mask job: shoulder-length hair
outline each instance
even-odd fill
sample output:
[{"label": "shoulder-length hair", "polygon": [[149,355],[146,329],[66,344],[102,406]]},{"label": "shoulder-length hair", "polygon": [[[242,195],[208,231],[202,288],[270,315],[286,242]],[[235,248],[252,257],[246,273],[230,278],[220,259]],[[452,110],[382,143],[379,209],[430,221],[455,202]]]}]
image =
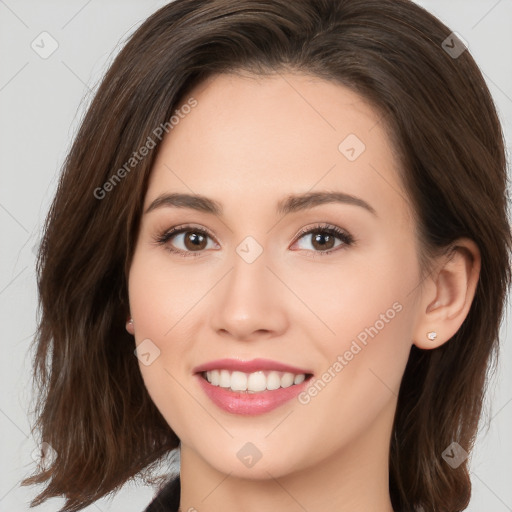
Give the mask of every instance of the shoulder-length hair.
[{"label": "shoulder-length hair", "polygon": [[180,442],[147,394],[134,353],[133,338],[124,330],[128,310],[127,279],[149,176],[161,139],[156,135],[170,129],[172,117],[193,87],[212,74],[245,71],[262,75],[292,71],[331,80],[360,94],[378,111],[401,162],[400,172],[416,218],[426,272],[433,255],[449,247],[458,237],[468,237],[477,243],[483,260],[476,295],[466,320],[453,338],[433,351],[412,347],[401,385],[390,445],[390,493],[395,510],[463,511],[472,494],[467,460],[454,470],[443,461],[442,452],[455,440],[469,453],[475,440],[488,374],[497,353],[500,323],[510,279],[511,232],[507,218],[506,163],[502,130],[491,95],[473,58],[443,23],[413,2],[401,0],[176,0],[157,11],[139,27],[111,65],[96,93],[65,162],[58,189],[48,215],[37,265],[40,312],[35,345],[34,379],[38,386],[34,431],[59,454],[49,467],[24,480],[23,484],[47,483],[45,489],[31,502],[34,506],[53,496],[66,496],[65,510],[77,511],[112,491],[175,448]]}]

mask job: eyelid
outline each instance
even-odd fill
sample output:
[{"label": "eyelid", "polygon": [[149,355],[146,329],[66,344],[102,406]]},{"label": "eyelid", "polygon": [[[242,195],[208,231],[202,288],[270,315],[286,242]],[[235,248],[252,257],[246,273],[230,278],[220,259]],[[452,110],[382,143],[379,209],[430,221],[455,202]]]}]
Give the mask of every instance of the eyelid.
[{"label": "eyelid", "polygon": [[[328,255],[334,253],[343,248],[354,244],[356,240],[348,231],[328,222],[316,223],[315,225],[302,228],[295,236],[291,245],[295,245],[303,236],[317,232],[327,232],[341,240],[342,244],[336,248],[323,251],[314,251],[306,250],[308,253],[312,251],[315,255]],[[155,242],[159,245],[165,245],[172,238],[176,236],[190,231],[206,235],[208,237],[218,244],[215,237],[208,228],[192,224],[181,224],[168,229],[161,234],[155,236]],[[171,252],[186,257],[190,256],[195,257],[203,255],[206,251],[205,250],[197,251],[184,251],[180,249],[166,247]]]},{"label": "eyelid", "polygon": [[351,234],[347,231],[335,225],[328,223],[319,223],[308,227],[302,228],[299,232],[295,237],[296,240],[301,238],[304,234],[310,234],[313,232],[318,232],[322,231],[329,232],[333,232],[337,236],[341,238],[342,237],[349,239],[354,242],[354,240]]},{"label": "eyelid", "polygon": [[330,255],[355,244],[356,240],[347,230],[325,221],[324,223],[316,223],[315,225],[302,228],[296,236],[292,245],[294,245],[305,235],[309,235],[318,232],[325,232],[334,236],[343,242],[335,248],[324,251],[316,251],[306,250],[306,252],[314,258],[318,256]]},{"label": "eyelid", "polygon": [[[215,237],[208,228],[192,224],[180,224],[166,230],[162,233],[155,236],[154,241],[157,245],[161,245],[165,246],[170,239],[181,234],[191,231],[206,235],[217,243]],[[187,257],[190,256],[195,257],[200,256],[206,251],[184,251],[180,249],[167,247],[167,251]]]},{"label": "eyelid", "polygon": [[209,229],[202,226],[191,224],[180,224],[167,229],[166,229],[158,235],[157,233],[156,238],[159,239],[172,236],[188,231],[194,231],[206,234],[211,238],[215,240],[215,236],[213,234]]}]

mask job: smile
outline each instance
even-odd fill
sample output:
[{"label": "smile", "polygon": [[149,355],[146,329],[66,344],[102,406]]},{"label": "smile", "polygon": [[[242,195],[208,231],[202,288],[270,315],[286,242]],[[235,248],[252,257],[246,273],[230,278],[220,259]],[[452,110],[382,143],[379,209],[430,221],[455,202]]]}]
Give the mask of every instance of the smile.
[{"label": "smile", "polygon": [[218,407],[229,413],[241,415],[254,415],[272,411],[290,401],[305,389],[313,375],[311,371],[270,360],[262,359],[256,359],[249,361],[243,361],[235,359],[222,359],[201,365],[193,369],[201,388],[211,401]]},{"label": "smile", "polygon": [[216,369],[207,372],[203,372],[202,375],[210,384],[235,391],[253,393],[275,390],[281,388],[285,388],[302,383],[306,378],[306,373],[296,374],[288,372],[266,371],[259,371],[251,373],[246,373],[239,371],[231,371],[224,369]]}]

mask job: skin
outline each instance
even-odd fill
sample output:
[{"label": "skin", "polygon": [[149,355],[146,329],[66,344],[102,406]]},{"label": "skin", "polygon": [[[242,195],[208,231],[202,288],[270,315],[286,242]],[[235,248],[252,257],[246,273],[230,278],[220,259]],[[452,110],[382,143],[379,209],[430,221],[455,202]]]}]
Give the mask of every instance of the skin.
[{"label": "skin", "polygon": [[[143,210],[163,193],[179,192],[205,195],[223,204],[223,217],[186,208],[163,206],[143,215],[129,277],[130,314],[135,323],[126,325],[138,344],[148,338],[161,352],[150,365],[139,365],[148,393],[181,441],[181,510],[222,511],[392,511],[388,487],[389,443],[400,383],[412,344],[427,350],[447,342],[460,327],[469,310],[480,271],[480,255],[473,241],[461,239],[451,257],[438,257],[434,271],[422,281],[415,219],[398,174],[399,166],[379,114],[357,94],[340,85],[300,74],[286,73],[262,77],[238,74],[216,75],[190,92],[199,104],[173,128],[162,142],[149,182]],[[192,369],[202,363],[226,357],[248,360],[261,357],[309,369],[320,379],[365,328],[372,326],[397,302],[402,308],[306,405],[295,399],[270,412],[250,417],[227,413],[213,404],[200,388]],[[275,213],[276,204],[287,195],[322,190],[344,192],[365,200],[376,214],[354,204],[329,203],[282,216]],[[171,253],[168,247],[194,252],[181,233],[161,246],[154,239],[170,228],[187,223],[212,232],[194,258]],[[318,223],[331,224],[349,232],[356,241],[350,246],[337,239],[324,255],[310,234],[296,237],[302,228],[314,227]],[[250,264],[236,253],[236,248],[248,235],[254,238],[264,251]],[[355,134],[367,148],[352,162],[337,147],[350,134]],[[249,441],[262,453],[261,459],[249,469],[236,457],[239,450]],[[433,342],[427,339],[427,332],[434,330],[439,334]]]}]

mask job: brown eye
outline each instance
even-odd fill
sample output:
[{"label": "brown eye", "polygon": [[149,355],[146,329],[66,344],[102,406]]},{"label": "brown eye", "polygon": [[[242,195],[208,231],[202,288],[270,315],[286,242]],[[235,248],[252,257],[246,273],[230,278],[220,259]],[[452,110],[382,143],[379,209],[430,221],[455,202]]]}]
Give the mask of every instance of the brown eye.
[{"label": "brown eye", "polygon": [[156,241],[159,245],[165,246],[170,252],[179,254],[183,256],[199,256],[204,250],[208,248],[208,240],[212,238],[210,234],[203,229],[196,228],[193,226],[178,226],[167,231],[157,238]]},{"label": "brown eye", "polygon": [[321,232],[312,233],[312,246],[320,250],[325,249],[332,249],[334,246],[336,237],[330,234],[326,234]]},{"label": "brown eye", "polygon": [[[353,237],[348,233],[336,226],[328,225],[324,226],[320,225],[301,232],[297,238],[297,244],[300,240],[310,238],[311,249],[307,247],[298,247],[301,249],[311,250],[319,255],[329,254],[338,250],[338,248],[352,245],[354,241]],[[336,239],[340,241],[336,245]]]},{"label": "brown eye", "polygon": [[185,231],[184,234],[184,239],[183,239],[185,247],[189,250],[193,251],[198,250],[205,249],[206,245],[207,236],[194,231]]}]

